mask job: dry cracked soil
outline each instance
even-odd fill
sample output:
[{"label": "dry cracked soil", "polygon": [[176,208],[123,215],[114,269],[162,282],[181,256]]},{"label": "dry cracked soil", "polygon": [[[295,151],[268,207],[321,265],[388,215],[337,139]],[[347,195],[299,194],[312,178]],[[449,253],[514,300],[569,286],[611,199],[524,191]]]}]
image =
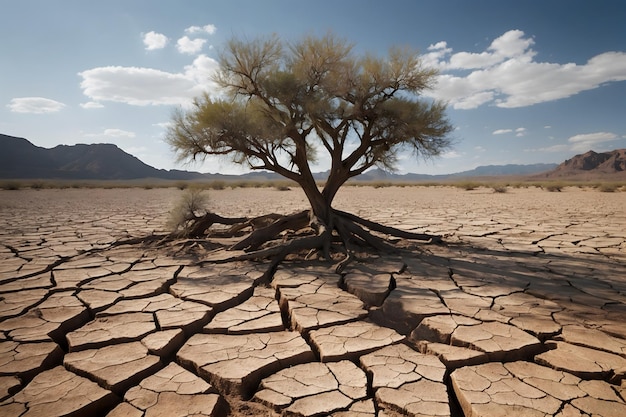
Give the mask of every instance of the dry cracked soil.
[{"label": "dry cracked soil", "polygon": [[[85,189],[0,191],[0,416],[334,416],[340,417],[398,416],[626,416],[626,195],[572,187],[558,194],[531,187],[498,194],[484,187],[470,192],[450,187],[347,188],[337,196],[336,207],[401,229],[445,235],[444,245],[425,245],[352,263],[339,275],[326,262],[285,262],[270,276],[266,262],[215,264],[175,253],[176,243],[165,248],[133,242],[132,238],[164,233],[168,214],[183,192],[176,189]],[[225,216],[248,216],[276,212],[289,213],[307,207],[299,190],[227,189],[209,192],[211,209]]]}]

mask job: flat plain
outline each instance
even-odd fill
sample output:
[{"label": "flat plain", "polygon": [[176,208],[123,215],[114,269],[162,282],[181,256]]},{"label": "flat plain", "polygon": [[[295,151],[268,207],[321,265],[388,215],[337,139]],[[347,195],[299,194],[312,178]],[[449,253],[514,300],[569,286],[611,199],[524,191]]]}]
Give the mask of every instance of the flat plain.
[{"label": "flat plain", "polygon": [[[176,251],[181,245],[142,244],[137,238],[165,234],[168,215],[184,192],[175,188],[0,190],[0,416],[324,416],[616,416],[626,416],[626,193],[571,187],[553,193],[539,188],[510,188],[503,194],[484,187],[469,191],[442,187],[344,187],[335,199],[335,207],[396,228],[445,236],[443,245],[420,244],[352,263],[339,275],[325,261],[285,262],[269,275],[266,262],[211,263]],[[297,189],[209,189],[209,209],[224,216],[254,216],[272,212],[289,213],[307,208],[305,196]]]}]

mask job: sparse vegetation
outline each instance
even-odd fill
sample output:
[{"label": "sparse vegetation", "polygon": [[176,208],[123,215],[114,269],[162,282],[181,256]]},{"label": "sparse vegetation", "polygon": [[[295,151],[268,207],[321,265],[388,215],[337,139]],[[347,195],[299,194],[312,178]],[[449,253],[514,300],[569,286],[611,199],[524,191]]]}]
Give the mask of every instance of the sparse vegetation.
[{"label": "sparse vegetation", "polygon": [[564,187],[562,184],[558,183],[551,183],[553,184],[548,184],[541,188],[545,188],[547,191],[552,192],[561,192]]},{"label": "sparse vegetation", "polygon": [[478,183],[471,181],[465,181],[456,184],[456,187],[463,189],[467,191],[471,191],[476,189],[480,187],[482,185]]},{"label": "sparse vegetation", "polygon": [[620,185],[616,183],[603,183],[605,184],[601,184],[598,186],[598,190],[602,192],[615,192],[619,190],[620,189]]},{"label": "sparse vegetation", "polygon": [[168,220],[167,227],[174,233],[185,235],[188,233],[190,225],[195,219],[207,213],[208,195],[204,190],[198,187],[192,187],[185,190],[182,195],[180,200],[174,208],[170,211],[170,215]]},{"label": "sparse vegetation", "polygon": [[[385,226],[333,208],[332,203],[340,188],[349,180],[374,167],[393,171],[402,151],[409,149],[418,157],[436,157],[453,144],[449,135],[454,129],[446,116],[446,103],[421,97],[431,86],[437,71],[420,65],[418,54],[407,49],[392,48],[386,58],[368,54],[356,55],[353,46],[344,40],[329,34],[320,38],[309,36],[288,44],[273,36],[251,40],[231,39],[219,59],[220,68],[213,80],[226,92],[225,98],[212,98],[206,94],[195,99],[193,108],[176,112],[165,138],[183,161],[211,155],[228,156],[235,162],[256,170],[266,170],[292,181],[304,192],[311,210],[283,216],[260,228],[253,228],[249,235],[229,248],[248,252],[241,259],[271,258],[277,263],[293,253],[307,253],[327,259],[344,256],[337,266],[339,270],[354,259],[357,248],[391,249],[390,243],[376,234],[433,242],[441,237],[409,232]],[[310,165],[324,156],[329,157],[331,168],[323,189],[319,189]],[[358,138],[358,146],[348,151],[346,146],[352,138]],[[251,224],[255,219],[247,219],[244,223]]]},{"label": "sparse vegetation", "polygon": [[495,193],[505,193],[508,191],[508,187],[505,185],[493,185],[492,188]]},{"label": "sparse vegetation", "polygon": [[7,190],[18,190],[22,188],[23,187],[21,183],[17,181],[7,181],[2,184],[2,189]]},{"label": "sparse vegetation", "polygon": [[[138,180],[79,180],[19,180],[3,180],[0,184],[0,189],[7,190],[32,189],[107,189],[142,188],[146,189],[169,188],[175,188],[182,190],[193,188],[218,190],[242,188],[292,188],[298,184],[288,180],[240,180],[190,181]],[[549,191],[557,192],[567,187],[574,187],[583,190],[593,190],[603,192],[619,192],[626,191],[626,181],[608,181],[604,182],[592,181],[519,181],[503,183],[501,179],[496,179],[492,181],[481,179],[481,181],[464,181],[460,182],[444,181],[417,182],[395,181],[363,181],[355,180],[347,182],[345,186],[378,188],[395,187],[453,187],[472,190],[482,187],[487,188],[492,188],[494,192],[505,192],[501,188],[514,189],[537,187]],[[319,180],[318,187],[323,188],[325,183]]]}]

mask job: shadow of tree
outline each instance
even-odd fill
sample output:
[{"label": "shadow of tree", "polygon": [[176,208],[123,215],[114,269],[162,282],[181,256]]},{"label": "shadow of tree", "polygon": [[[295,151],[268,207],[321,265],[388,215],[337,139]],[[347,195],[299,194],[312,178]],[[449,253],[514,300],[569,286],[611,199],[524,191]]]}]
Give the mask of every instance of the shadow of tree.
[{"label": "shadow of tree", "polygon": [[599,329],[613,336],[626,340],[626,264],[603,255],[558,253],[544,253],[502,250],[481,247],[474,244],[455,243],[445,245],[431,246],[422,251],[402,255],[408,267],[406,273],[415,279],[422,276],[426,281],[444,274],[461,290],[470,294],[496,299],[515,293],[523,293],[556,303],[562,310],[553,314],[553,319],[561,325],[578,324],[586,327]]}]

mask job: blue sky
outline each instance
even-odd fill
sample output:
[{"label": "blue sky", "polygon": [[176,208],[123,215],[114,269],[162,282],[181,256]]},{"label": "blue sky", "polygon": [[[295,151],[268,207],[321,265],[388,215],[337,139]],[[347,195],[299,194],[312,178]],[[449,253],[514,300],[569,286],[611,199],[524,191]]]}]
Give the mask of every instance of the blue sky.
[{"label": "blue sky", "polygon": [[210,81],[220,49],[230,37],[250,38],[275,33],[287,42],[308,35],[323,35],[329,30],[355,44],[356,53],[369,52],[383,56],[391,46],[409,46],[419,51],[424,63],[439,69],[438,82],[428,96],[449,101],[448,115],[455,128],[455,147],[440,158],[423,162],[404,154],[398,171],[435,174],[452,173],[492,164],[559,162],[588,150],[603,151],[626,147],[626,2],[622,0],[528,0],[524,1],[458,0],[332,0],[301,1],[291,0],[176,0],[110,0],[104,1],[66,0],[0,0],[0,133],[27,138],[36,145],[45,147],[81,143],[113,143],[156,168],[179,168],[209,172],[236,173],[242,170],[224,160],[208,160],[202,165],[177,164],[172,151],[162,138],[174,108],[188,104],[193,97],[213,88]]}]

